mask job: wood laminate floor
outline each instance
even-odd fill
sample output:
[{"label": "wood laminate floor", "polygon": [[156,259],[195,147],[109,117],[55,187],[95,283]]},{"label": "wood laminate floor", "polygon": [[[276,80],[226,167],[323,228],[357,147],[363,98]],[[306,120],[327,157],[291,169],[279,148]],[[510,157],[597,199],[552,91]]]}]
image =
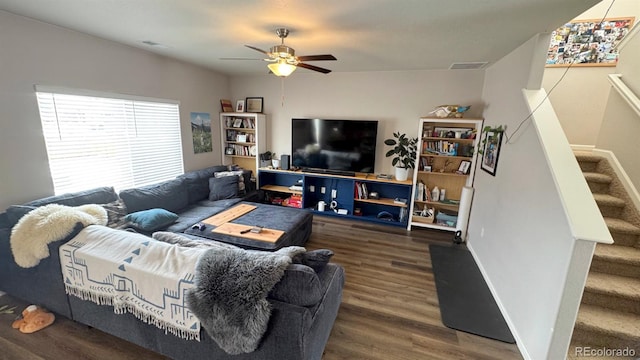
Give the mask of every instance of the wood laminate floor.
[{"label": "wood laminate floor", "polygon": [[[522,359],[515,345],[492,340],[450,329],[442,325],[428,247],[429,243],[449,243],[453,233],[418,229],[410,232],[403,229],[319,216],[315,216],[313,233],[306,249],[329,248],[335,252],[332,261],[340,264],[346,269],[346,280],[341,307],[325,350],[323,360],[344,359],[408,359]],[[0,359],[22,360],[33,359],[165,359],[161,356],[117,338],[61,317],[51,326],[37,333],[25,335],[10,327],[16,315],[0,314]],[[6,295],[0,298],[0,306],[7,304],[17,305],[16,314],[27,305]]]}]

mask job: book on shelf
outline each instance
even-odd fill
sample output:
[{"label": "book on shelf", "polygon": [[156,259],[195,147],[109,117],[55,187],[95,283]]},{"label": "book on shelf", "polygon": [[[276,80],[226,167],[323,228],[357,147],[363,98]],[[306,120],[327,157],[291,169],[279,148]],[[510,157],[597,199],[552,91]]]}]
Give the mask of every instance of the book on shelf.
[{"label": "book on shelf", "polygon": [[394,198],[393,202],[395,203],[393,204],[407,204],[407,199],[403,198]]},{"label": "book on shelf", "polygon": [[355,184],[355,195],[357,199],[368,199],[368,191],[367,187],[365,183],[357,182]]}]

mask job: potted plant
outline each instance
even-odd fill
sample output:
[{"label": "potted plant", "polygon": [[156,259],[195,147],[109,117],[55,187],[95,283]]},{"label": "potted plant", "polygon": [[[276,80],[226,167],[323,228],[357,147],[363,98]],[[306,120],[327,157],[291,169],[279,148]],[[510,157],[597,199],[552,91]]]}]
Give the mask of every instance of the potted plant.
[{"label": "potted plant", "polygon": [[415,163],[417,147],[417,138],[410,138],[405,134],[400,134],[398,131],[393,133],[394,138],[384,140],[385,145],[394,147],[386,153],[385,157],[393,157],[392,164],[395,168],[396,180],[403,181],[407,180],[409,174],[409,170],[415,168]]}]

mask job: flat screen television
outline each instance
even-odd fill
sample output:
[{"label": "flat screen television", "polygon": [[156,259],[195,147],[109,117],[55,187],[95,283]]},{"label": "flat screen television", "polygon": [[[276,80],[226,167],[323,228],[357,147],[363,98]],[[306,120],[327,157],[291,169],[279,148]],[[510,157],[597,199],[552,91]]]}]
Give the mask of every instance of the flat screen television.
[{"label": "flat screen television", "polygon": [[378,121],[372,120],[346,120],[326,119],[292,118],[292,165],[309,171],[319,170],[334,173],[344,172],[346,174],[357,172],[374,173]]}]

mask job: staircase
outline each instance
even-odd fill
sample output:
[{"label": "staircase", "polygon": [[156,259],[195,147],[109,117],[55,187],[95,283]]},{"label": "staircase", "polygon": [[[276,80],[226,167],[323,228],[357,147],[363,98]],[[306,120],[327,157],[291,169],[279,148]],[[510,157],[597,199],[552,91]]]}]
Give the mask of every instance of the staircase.
[{"label": "staircase", "polygon": [[640,214],[631,201],[608,161],[603,157],[590,153],[576,152],[576,157],[615,243],[613,245],[597,244],[591,266],[574,330],[570,352],[571,357],[575,347],[584,347],[616,349],[635,349],[636,356],[640,355]]}]

